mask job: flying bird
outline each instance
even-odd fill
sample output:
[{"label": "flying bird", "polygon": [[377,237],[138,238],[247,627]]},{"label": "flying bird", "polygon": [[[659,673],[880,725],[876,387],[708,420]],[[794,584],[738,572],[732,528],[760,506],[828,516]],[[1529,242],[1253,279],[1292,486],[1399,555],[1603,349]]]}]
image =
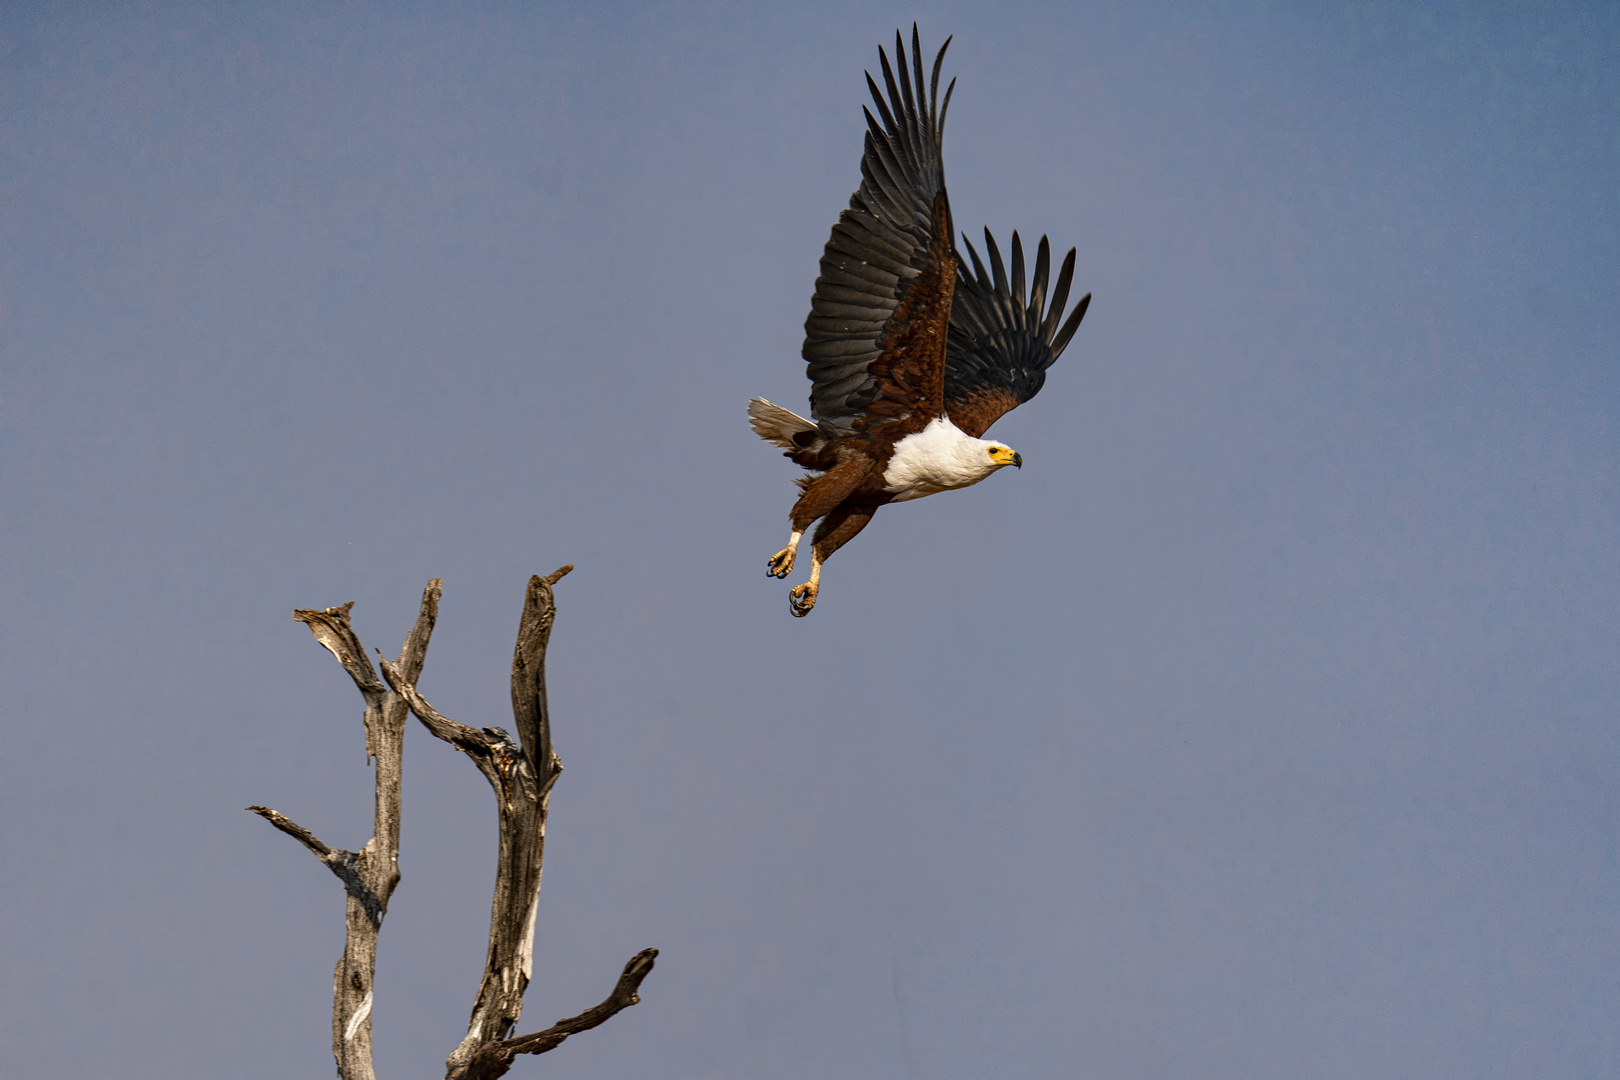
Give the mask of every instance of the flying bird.
[{"label": "flying bird", "polygon": [[971,272],[959,257],[943,174],[940,139],[955,79],[940,101],[937,88],[949,37],[940,49],[926,86],[917,28],[914,24],[910,62],[898,31],[895,42],[897,72],[880,46],[879,54],[886,95],[867,72],[867,82],[878,116],[866,108],[867,131],[861,165],[863,180],[834,226],[820,262],[802,353],[812,385],[809,420],[759,397],[747,407],[752,430],[812,474],[797,478],[802,492],[792,508],[790,542],[768,560],[768,575],[782,579],[793,570],[801,539],[814,523],[810,577],[789,593],[793,615],[806,616],[816,604],[824,562],[865,527],[880,506],[974,485],[1005,466],[1021,467],[1022,457],[1008,445],[981,437],[1000,416],[1033,397],[1080,324],[1092,298],[1088,292],[1063,322],[1076,253],[1068,251],[1048,303],[1050,252],[1046,236],[1039,241],[1031,287],[1026,300],[1024,251],[1018,233],[1011,235],[1011,280],[994,237],[984,230],[989,270],[964,234]]}]

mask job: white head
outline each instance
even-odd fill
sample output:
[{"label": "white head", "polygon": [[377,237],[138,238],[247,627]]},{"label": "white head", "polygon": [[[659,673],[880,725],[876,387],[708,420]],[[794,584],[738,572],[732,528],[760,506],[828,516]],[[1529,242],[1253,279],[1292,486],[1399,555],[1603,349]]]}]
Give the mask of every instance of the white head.
[{"label": "white head", "polygon": [[998,441],[977,439],[967,435],[943,417],[932,422],[923,431],[900,440],[884,474],[885,488],[896,495],[896,502],[975,484],[1006,465],[1021,467],[1021,455]]},{"label": "white head", "polygon": [[964,434],[952,447],[958,468],[964,477],[972,476],[968,483],[975,483],[1006,466],[1021,467],[1021,456],[1009,446],[994,440],[974,439]]},{"label": "white head", "polygon": [[996,468],[1003,467],[1009,465],[1021,468],[1021,455],[1006,445],[995,441],[979,440],[985,448],[986,453]]}]

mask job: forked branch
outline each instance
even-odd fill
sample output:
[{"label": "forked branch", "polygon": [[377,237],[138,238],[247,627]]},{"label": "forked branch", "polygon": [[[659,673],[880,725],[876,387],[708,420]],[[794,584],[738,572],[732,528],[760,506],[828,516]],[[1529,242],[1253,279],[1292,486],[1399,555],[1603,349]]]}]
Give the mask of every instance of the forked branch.
[{"label": "forked branch", "polygon": [[554,1049],[571,1035],[597,1027],[623,1009],[639,1003],[638,987],[654,965],[659,950],[651,948],[641,951],[627,963],[612,993],[600,1004],[576,1016],[562,1020],[542,1031],[497,1042],[488,1043],[478,1049],[462,1071],[454,1074],[457,1080],[496,1080],[510,1069],[513,1059],[519,1054],[539,1054]]},{"label": "forked branch", "polygon": [[[344,882],[347,895],[345,950],[334,971],[333,1051],[342,1080],[374,1080],[370,1018],[373,1000],[377,940],[390,897],[399,880],[398,861],[400,823],[403,735],[410,712],[404,698],[382,685],[350,623],[351,602],[334,608],[295,610],[294,619],[308,625],[316,640],[339,661],[362,695],[365,705],[363,719],[368,757],[375,762],[374,828],[372,838],[357,852],[330,848],[305,828],[266,806],[248,807],[308,848]],[[415,626],[405,640],[395,670],[419,677],[436,618],[442,582],[433,578],[425,589]]]},{"label": "forked branch", "polygon": [[486,964],[466,1036],[447,1061],[448,1080],[491,1080],[506,1073],[516,1055],[549,1052],[571,1035],[597,1026],[639,1000],[638,987],[654,965],[657,949],[644,949],[627,963],[612,993],[601,1004],[534,1034],[509,1037],[522,1012],[522,997],[532,975],[534,937],[550,792],[562,768],[552,744],[545,685],[545,654],[555,616],[553,587],[573,566],[564,566],[550,575],[530,578],[513,657],[511,691],[517,739],[499,727],[474,728],[441,715],[416,689],[437,612],[441,581],[430,581],[416,622],[395,663],[379,656],[380,680],[349,620],[351,606],[294,612],[342,665],[364,697],[367,753],[375,759],[377,793],[374,837],[357,853],[332,848],[286,816],[261,805],[248,808],[303,844],[344,882],[349,897],[346,948],[334,977],[333,1047],[342,1080],[372,1080],[370,1017],[377,936],[398,877],[401,748],[406,717],[414,713],[429,732],[467,754],[495,790],[499,828],[499,849]]}]

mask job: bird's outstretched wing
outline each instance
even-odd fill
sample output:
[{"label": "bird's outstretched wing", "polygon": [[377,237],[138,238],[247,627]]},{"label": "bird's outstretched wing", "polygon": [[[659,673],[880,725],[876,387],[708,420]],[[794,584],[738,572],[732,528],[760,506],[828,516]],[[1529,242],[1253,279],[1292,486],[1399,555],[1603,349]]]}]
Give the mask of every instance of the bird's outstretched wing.
[{"label": "bird's outstretched wing", "polygon": [[1026,305],[1024,252],[1017,232],[1013,232],[1011,282],[995,240],[987,228],[984,235],[991,267],[988,273],[970,241],[964,236],[973,271],[959,265],[951,314],[944,384],[945,407],[952,422],[969,436],[980,437],[999,417],[1036,395],[1044,383],[1046,369],[1057,359],[1077,329],[1089,305],[1091,294],[1084,295],[1067,321],[1060,325],[1072,280],[1076,252],[1071,248],[1062,264],[1049,307],[1046,303],[1050,256],[1048,240],[1044,235],[1039,243],[1031,291]]},{"label": "bird's outstretched wing", "polygon": [[895,44],[899,79],[880,48],[886,95],[866,76],[878,116],[865,109],[868,126],[861,167],[864,179],[834,226],[820,264],[802,352],[812,384],[811,414],[824,430],[860,431],[909,417],[924,422],[943,413],[943,363],[939,340],[946,334],[955,269],[950,212],[943,179],[941,137],[954,79],[940,102],[938,91],[940,71],[949,38],[936,57],[929,82],[925,85],[917,30],[914,24],[910,66],[898,31]]}]

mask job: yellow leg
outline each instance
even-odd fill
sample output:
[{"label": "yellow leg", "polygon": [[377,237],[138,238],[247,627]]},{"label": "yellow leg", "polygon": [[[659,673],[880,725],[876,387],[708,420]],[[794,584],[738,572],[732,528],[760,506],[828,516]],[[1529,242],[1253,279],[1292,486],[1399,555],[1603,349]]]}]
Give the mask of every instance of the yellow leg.
[{"label": "yellow leg", "polygon": [[796,551],[803,534],[802,530],[793,530],[788,545],[768,560],[768,576],[782,578],[791,573],[796,560]]},{"label": "yellow leg", "polygon": [[790,607],[795,617],[804,617],[813,609],[817,601],[822,563],[814,548],[812,548],[812,566],[810,580],[795,587],[790,591]]}]

